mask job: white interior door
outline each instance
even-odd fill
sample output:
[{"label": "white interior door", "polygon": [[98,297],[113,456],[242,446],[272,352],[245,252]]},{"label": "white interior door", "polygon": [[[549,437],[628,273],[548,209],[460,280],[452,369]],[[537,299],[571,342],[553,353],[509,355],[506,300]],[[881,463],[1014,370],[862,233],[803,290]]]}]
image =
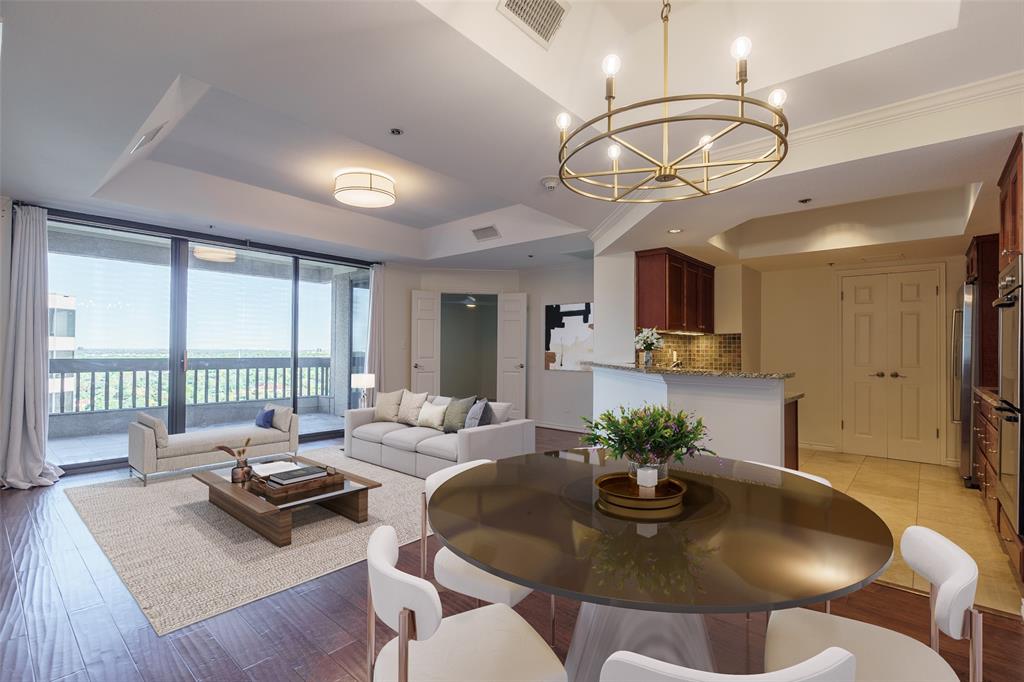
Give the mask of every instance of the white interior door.
[{"label": "white interior door", "polygon": [[888,289],[887,274],[848,277],[842,278],[842,336],[843,410],[841,420],[842,448],[844,452],[886,457],[887,424],[886,415],[887,350],[886,317]]},{"label": "white interior door", "polygon": [[939,397],[937,316],[938,276],[934,270],[888,274],[888,321],[887,413],[888,421],[887,456],[891,458],[939,464]]},{"label": "white interior door", "polygon": [[499,294],[498,299],[497,372],[497,394],[499,402],[510,402],[512,406],[510,419],[525,419],[526,395],[526,355],[527,333],[527,296],[524,292],[511,294]]},{"label": "white interior door", "polygon": [[416,393],[440,394],[440,321],[441,296],[439,292],[413,290],[412,294],[411,319],[411,390]]},{"label": "white interior door", "polygon": [[845,452],[931,463],[940,463],[939,400],[938,273],[933,270],[843,277],[842,285],[842,447]]}]

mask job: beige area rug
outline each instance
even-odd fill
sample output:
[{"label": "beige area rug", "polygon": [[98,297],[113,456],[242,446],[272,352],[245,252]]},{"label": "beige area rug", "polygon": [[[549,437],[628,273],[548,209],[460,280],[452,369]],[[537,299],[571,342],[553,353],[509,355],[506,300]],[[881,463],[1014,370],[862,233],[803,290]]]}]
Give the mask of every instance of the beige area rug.
[{"label": "beige area rug", "polygon": [[295,511],[292,545],[278,548],[207,501],[209,488],[188,476],[150,483],[146,488],[138,480],[126,480],[67,489],[66,494],[159,636],[365,559],[368,537],[379,525],[393,525],[402,544],[419,538],[419,499],[424,487],[423,480],[346,457],[340,447],[303,451],[303,456],[383,483],[382,487],[369,491],[369,519],[361,525],[314,505]]}]

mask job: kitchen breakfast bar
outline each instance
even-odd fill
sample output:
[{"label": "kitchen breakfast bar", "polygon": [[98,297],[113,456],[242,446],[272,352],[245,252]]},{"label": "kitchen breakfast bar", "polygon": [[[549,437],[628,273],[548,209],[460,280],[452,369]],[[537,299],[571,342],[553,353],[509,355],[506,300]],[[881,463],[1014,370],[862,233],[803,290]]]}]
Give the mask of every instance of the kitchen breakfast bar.
[{"label": "kitchen breakfast bar", "polygon": [[592,362],[593,376],[594,415],[623,406],[665,405],[674,410],[684,410],[704,419],[710,438],[708,446],[720,456],[794,468],[797,463],[797,402],[804,394],[786,394],[785,380],[793,377],[795,373],[759,373],[642,366]]}]

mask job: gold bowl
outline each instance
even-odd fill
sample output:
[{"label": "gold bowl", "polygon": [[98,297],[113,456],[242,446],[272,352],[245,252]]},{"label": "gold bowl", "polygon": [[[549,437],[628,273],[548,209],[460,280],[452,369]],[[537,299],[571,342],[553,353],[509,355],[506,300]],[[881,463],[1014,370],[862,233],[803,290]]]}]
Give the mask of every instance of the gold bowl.
[{"label": "gold bowl", "polygon": [[622,519],[649,522],[670,520],[680,515],[683,509],[683,499],[688,485],[683,481],[673,477],[662,480],[653,488],[642,488],[625,472],[616,472],[602,475],[595,480],[599,495],[596,505],[603,512]]}]

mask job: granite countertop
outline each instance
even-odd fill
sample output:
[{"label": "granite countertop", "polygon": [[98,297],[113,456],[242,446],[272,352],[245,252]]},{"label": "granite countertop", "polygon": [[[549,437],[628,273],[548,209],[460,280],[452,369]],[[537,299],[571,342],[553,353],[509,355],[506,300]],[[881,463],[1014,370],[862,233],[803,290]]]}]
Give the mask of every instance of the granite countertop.
[{"label": "granite countertop", "polygon": [[590,362],[592,367],[629,371],[644,374],[695,376],[705,376],[735,378],[762,379],[782,380],[794,377],[795,372],[776,373],[740,372],[685,368],[673,368],[658,366],[647,368],[630,364],[618,364],[598,362]]},{"label": "granite countertop", "polygon": [[786,393],[784,399],[784,403],[788,404],[788,403],[796,401],[801,399],[805,397],[805,393],[801,392],[797,393]]}]

